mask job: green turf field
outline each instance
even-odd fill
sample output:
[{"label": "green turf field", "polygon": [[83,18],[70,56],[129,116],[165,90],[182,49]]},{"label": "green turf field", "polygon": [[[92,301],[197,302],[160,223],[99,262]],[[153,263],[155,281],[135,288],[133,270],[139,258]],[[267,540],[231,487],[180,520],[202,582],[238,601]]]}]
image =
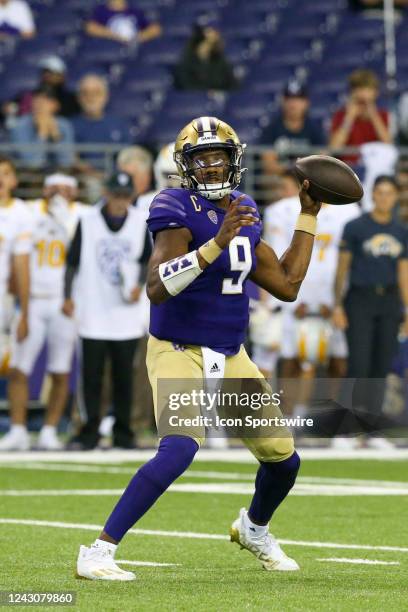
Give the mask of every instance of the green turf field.
[{"label": "green turf field", "polygon": [[[129,561],[170,564],[162,566],[122,566],[137,572],[137,580],[129,583],[92,582],[73,578],[78,545],[92,542],[135,467],[131,464],[99,465],[50,463],[37,462],[34,453],[31,464],[0,465],[1,590],[22,591],[76,591],[76,609],[86,611],[213,611],[270,610],[282,612],[308,610],[408,610],[408,470],[406,461],[326,461],[308,460],[303,462],[297,488],[275,515],[271,529],[280,540],[292,541],[281,546],[301,564],[301,571],[291,573],[265,572],[250,553],[229,542],[228,530],[240,507],[248,505],[255,466],[250,464],[197,462],[172,492],[168,492],[136,527],[150,533],[129,533],[118,550],[117,558]],[[364,559],[388,564],[367,564]]]}]

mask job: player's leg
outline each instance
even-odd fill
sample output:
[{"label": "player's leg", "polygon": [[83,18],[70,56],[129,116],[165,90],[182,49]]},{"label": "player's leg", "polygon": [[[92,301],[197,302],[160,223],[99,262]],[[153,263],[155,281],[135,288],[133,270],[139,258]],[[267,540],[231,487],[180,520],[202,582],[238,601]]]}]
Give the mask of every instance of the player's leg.
[{"label": "player's leg", "polygon": [[[198,430],[184,430],[180,428],[172,435],[166,435],[161,439],[158,451],[154,457],[140,468],[132,479],[110,515],[100,536],[90,548],[82,546],[77,563],[77,575],[91,579],[114,580],[130,580],[134,578],[134,574],[119,569],[113,561],[116,548],[126,533],[152,506],[167,489],[190,465],[198,449],[204,433],[203,427]],[[168,404],[168,396],[165,389],[161,392],[159,383],[161,379],[180,379],[182,385],[182,379],[202,380],[202,358],[200,352],[187,349],[179,350],[169,342],[149,338],[147,354],[147,365],[149,377],[152,386],[155,408],[155,417],[158,424]]]},{"label": "player's leg", "polygon": [[36,360],[44,343],[46,328],[40,303],[34,300],[30,303],[29,320],[29,334],[22,342],[17,342],[15,324],[12,331],[11,367],[8,384],[8,396],[10,408],[11,427],[9,431],[0,442],[0,450],[27,450],[30,445],[29,437],[26,426],[29,395],[28,378],[32,371]]},{"label": "player's leg", "polygon": [[133,364],[138,341],[137,339],[130,339],[119,341],[112,341],[108,344],[111,357],[112,377],[112,392],[115,421],[113,427],[113,447],[130,448],[134,447],[134,434],[130,426],[131,420],[131,413],[133,397]]},{"label": "player's leg", "polygon": [[40,433],[38,441],[38,447],[45,450],[60,450],[63,446],[57,436],[57,429],[62,415],[65,409],[69,391],[69,373],[71,368],[76,339],[76,329],[74,320],[62,314],[59,299],[48,303],[49,315],[47,329],[48,358],[47,369],[51,377],[51,385],[45,421]]},{"label": "player's leg", "polygon": [[[300,569],[297,563],[285,555],[272,535],[268,531],[269,523],[274,513],[294,485],[300,464],[300,459],[294,448],[293,437],[286,427],[267,427],[253,433],[253,437],[246,437],[242,440],[259,461],[259,466],[255,482],[255,492],[248,511],[241,509],[239,518],[231,526],[231,540],[252,552],[261,562],[265,569],[287,571]],[[249,358],[243,346],[238,354],[226,359],[226,378],[252,378],[251,388],[254,381],[259,382],[257,393],[266,393],[271,396],[273,391],[256,366]],[[283,417],[278,407],[271,404],[260,411],[262,418]]]},{"label": "player's leg", "polygon": [[79,432],[69,443],[69,448],[75,450],[77,446],[81,448],[90,449],[97,447],[99,436],[98,430],[100,422],[101,400],[103,376],[105,364],[108,353],[107,341],[103,340],[86,338],[81,338],[81,403],[85,412],[84,416],[85,422],[82,426]]}]

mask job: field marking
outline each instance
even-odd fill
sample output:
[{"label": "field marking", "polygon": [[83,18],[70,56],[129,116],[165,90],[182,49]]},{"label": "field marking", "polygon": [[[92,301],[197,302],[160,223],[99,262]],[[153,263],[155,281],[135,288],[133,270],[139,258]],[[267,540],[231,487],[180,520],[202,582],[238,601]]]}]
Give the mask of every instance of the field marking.
[{"label": "field marking", "polygon": [[[75,465],[62,463],[51,463],[31,462],[28,464],[7,464],[7,468],[20,470],[47,471],[59,471],[71,473],[90,473],[135,475],[136,468],[101,466],[82,464]],[[401,488],[408,487],[408,482],[379,480],[329,477],[317,477],[301,476],[297,478],[297,484],[318,484],[341,485],[359,485],[388,487],[390,488],[397,487]],[[193,470],[185,471],[181,478],[213,479],[218,480],[234,480],[253,482],[256,474],[241,473],[239,472],[211,471]]]},{"label": "field marking", "polygon": [[[408,496],[408,485],[394,487],[347,485],[303,484],[296,484],[289,494],[295,496],[393,496]],[[254,485],[250,483],[242,483],[218,482],[216,483],[183,483],[173,484],[168,488],[168,492],[181,493],[217,494],[230,495],[249,495],[254,493]],[[75,489],[6,489],[0,490],[0,497],[75,496],[120,496],[123,492],[122,488],[108,489],[82,488]]]},{"label": "field marking", "polygon": [[380,565],[400,565],[400,562],[396,561],[389,561],[373,560],[367,559],[345,558],[320,558],[316,561],[327,562],[347,563],[354,564]]},{"label": "field marking", "polygon": [[[408,553],[408,547],[402,547],[379,545],[369,545],[347,544],[313,541],[299,541],[279,538],[278,543],[285,545],[318,548],[382,551],[387,552],[399,552]],[[102,525],[63,522],[25,519],[0,518],[0,524],[21,525],[40,527],[46,527],[68,529],[74,529],[99,532],[103,529]],[[131,529],[127,532],[134,535],[140,535],[164,537],[173,537],[185,539],[199,539],[229,541],[229,536],[221,534],[212,534],[196,532],[188,532],[140,529]]]},{"label": "field marking", "polygon": [[[120,451],[116,450],[72,451],[65,453],[60,451],[34,452],[0,452],[0,464],[31,461],[35,458],[36,460],[48,462],[62,459],[70,463],[81,463],[85,461],[91,463],[122,463],[146,461],[155,455],[156,449],[146,449],[142,450]],[[317,449],[306,448],[298,450],[303,460],[351,460],[356,459],[385,460],[408,460],[408,448],[398,448],[380,452],[372,449],[358,449],[350,451],[340,451],[329,448],[321,448]],[[256,460],[246,448],[238,449],[217,450],[203,449],[198,452],[195,458],[195,462],[215,462],[257,464]]]},{"label": "field marking", "polygon": [[146,561],[121,560],[115,559],[115,562],[118,563],[126,565],[138,566],[159,567],[166,567],[181,566],[181,564],[171,563],[150,562]]}]

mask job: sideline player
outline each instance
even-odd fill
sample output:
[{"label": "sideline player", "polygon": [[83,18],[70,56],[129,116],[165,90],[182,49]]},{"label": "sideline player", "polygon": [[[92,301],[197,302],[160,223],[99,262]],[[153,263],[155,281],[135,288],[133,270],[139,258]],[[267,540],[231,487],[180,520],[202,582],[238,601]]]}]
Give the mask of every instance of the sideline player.
[{"label": "sideline player", "polygon": [[[154,396],[156,419],[159,424],[168,405],[168,394],[159,392],[158,381],[173,378],[201,381],[217,367],[220,378],[250,379],[258,391],[272,391],[255,364],[249,358],[243,346],[248,320],[248,299],[243,286],[248,277],[269,292],[284,300],[294,300],[305,276],[312,251],[320,202],[313,201],[308,194],[308,182],[304,181],[300,194],[301,210],[292,240],[284,256],[279,261],[272,249],[260,239],[261,227],[255,201],[236,190],[240,182],[243,147],[231,126],[213,117],[199,117],[187,125],[176,139],[175,158],[182,183],[182,189],[167,189],[158,194],[151,206],[148,225],[154,239],[154,250],[149,266],[147,289],[151,305],[150,337],[148,346],[147,365]],[[135,575],[119,568],[114,561],[116,547],[128,530],[143,516],[162,494],[190,465],[204,437],[204,427],[190,428],[178,428],[176,434],[162,436],[157,454],[138,470],[108,519],[102,532],[91,547],[81,546],[77,562],[77,575],[90,579],[115,580],[133,580]],[[255,484],[256,490],[248,512],[243,508],[231,528],[231,539],[253,553],[267,570],[298,570],[298,563],[286,556],[268,530],[269,519],[294,485],[300,462],[290,432],[284,427],[277,434],[243,439],[260,463]],[[199,408],[189,404],[178,416],[200,414]],[[267,414],[280,415],[279,409],[269,405]]]},{"label": "sideline player", "polygon": [[38,440],[38,448],[46,450],[60,450],[62,445],[57,436],[57,427],[66,403],[68,392],[68,380],[76,338],[76,330],[73,320],[65,316],[61,311],[66,248],[75,228],[84,205],[74,201],[77,193],[77,182],[75,178],[62,174],[53,174],[45,178],[43,199],[29,203],[33,226],[33,246],[30,265],[31,285],[29,311],[29,332],[27,337],[20,343],[15,336],[12,346],[11,367],[8,391],[11,413],[12,427],[0,443],[0,450],[26,450],[31,446],[26,426],[28,398],[29,400],[28,378],[31,374],[38,356],[45,342],[48,346],[47,369],[51,376],[51,386],[45,423],[42,428]]},{"label": "sideline player", "polygon": [[[0,156],[0,339],[5,338],[3,334],[9,327],[7,301],[10,281],[13,281],[13,290],[19,302],[19,314],[15,324],[15,336],[17,342],[22,342],[26,337],[29,331],[28,322],[28,315],[30,272],[30,257],[32,234],[32,221],[26,205],[22,200],[13,197],[12,193],[17,185],[17,174],[13,163],[8,157]],[[20,429],[18,425],[14,431],[14,435],[18,435]],[[0,442],[0,449],[3,441],[4,437]]]},{"label": "sideline player", "polygon": [[[360,215],[360,207],[356,204],[337,207],[323,204],[319,216],[318,232],[315,239],[312,255],[306,279],[303,283],[295,302],[284,305],[281,353],[282,361],[282,378],[288,380],[301,376],[304,380],[304,384],[296,385],[296,394],[294,412],[297,416],[304,417],[311,390],[311,382],[315,373],[313,359],[309,360],[308,351],[312,352],[316,341],[315,333],[320,321],[328,323],[321,328],[328,332],[328,344],[327,348],[329,377],[336,379],[344,376],[346,371],[347,345],[344,333],[337,329],[332,328],[330,321],[334,306],[334,287],[340,241],[345,224]],[[267,207],[264,220],[266,230],[265,235],[266,240],[279,256],[284,252],[296,224],[297,210],[297,197],[292,196]],[[299,336],[301,337],[305,355],[300,355]],[[286,389],[285,397],[290,401],[291,389]],[[307,323],[301,325],[302,320]]]}]

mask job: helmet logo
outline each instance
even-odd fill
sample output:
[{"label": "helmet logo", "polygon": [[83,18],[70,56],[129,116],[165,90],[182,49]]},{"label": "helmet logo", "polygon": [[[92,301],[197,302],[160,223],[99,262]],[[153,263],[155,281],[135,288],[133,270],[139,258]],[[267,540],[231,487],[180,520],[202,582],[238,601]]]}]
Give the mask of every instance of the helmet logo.
[{"label": "helmet logo", "polygon": [[218,218],[217,213],[213,210],[209,210],[207,214],[209,218],[214,224],[218,224]]}]

